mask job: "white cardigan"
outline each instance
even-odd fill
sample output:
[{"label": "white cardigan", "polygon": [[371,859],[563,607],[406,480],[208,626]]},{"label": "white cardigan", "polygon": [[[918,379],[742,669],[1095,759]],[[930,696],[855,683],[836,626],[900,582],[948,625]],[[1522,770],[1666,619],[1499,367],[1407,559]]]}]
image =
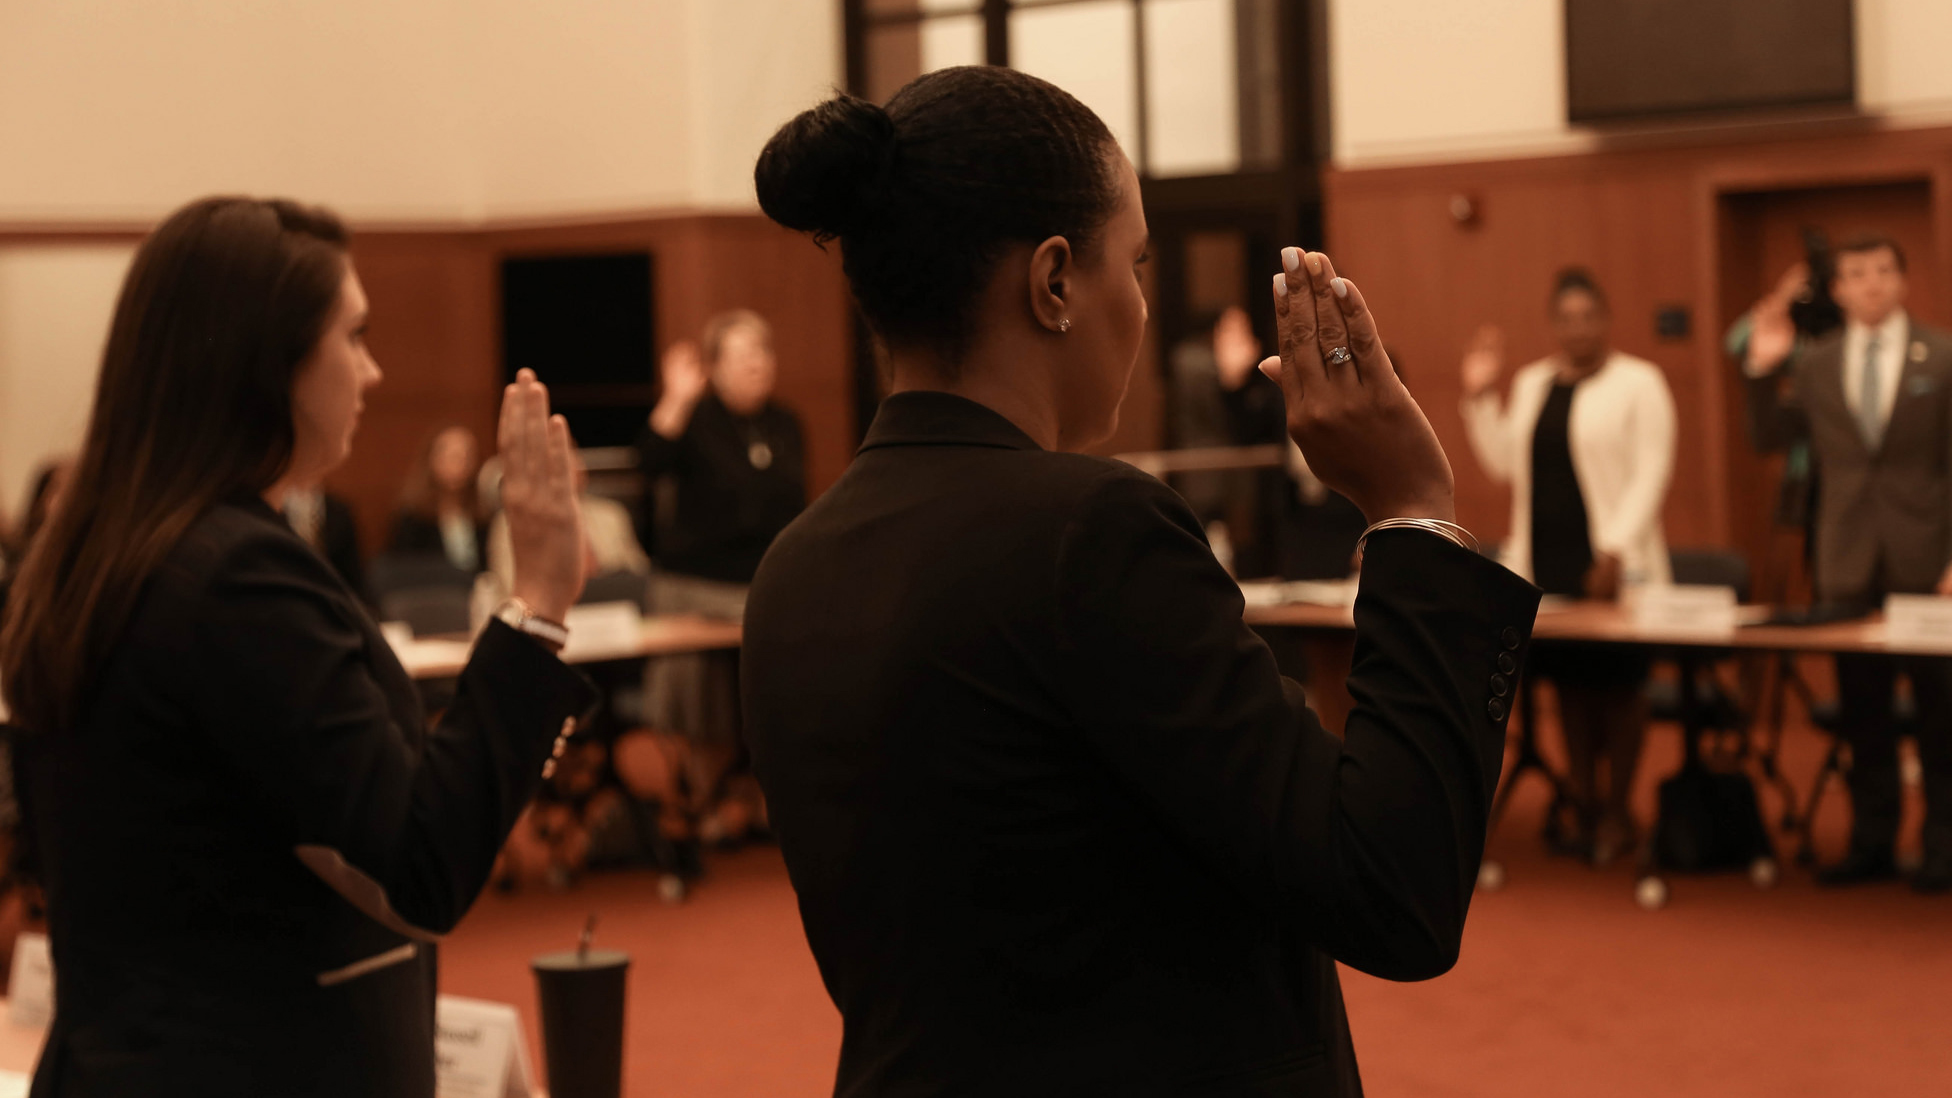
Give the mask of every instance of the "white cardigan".
[{"label": "white cardigan", "polygon": [[[1621,559],[1623,584],[1670,583],[1672,571],[1660,523],[1673,465],[1676,432],[1674,402],[1662,371],[1649,361],[1615,351],[1598,371],[1575,387],[1569,417],[1569,445],[1573,468],[1588,514],[1589,537],[1594,552],[1616,555]],[[1558,361],[1552,357],[1521,368],[1514,377],[1508,405],[1493,390],[1463,402],[1462,411],[1469,439],[1480,465],[1493,480],[1511,486],[1511,522],[1500,556],[1503,563],[1523,577],[1532,578],[1531,546],[1532,455],[1534,431],[1558,370]]]}]

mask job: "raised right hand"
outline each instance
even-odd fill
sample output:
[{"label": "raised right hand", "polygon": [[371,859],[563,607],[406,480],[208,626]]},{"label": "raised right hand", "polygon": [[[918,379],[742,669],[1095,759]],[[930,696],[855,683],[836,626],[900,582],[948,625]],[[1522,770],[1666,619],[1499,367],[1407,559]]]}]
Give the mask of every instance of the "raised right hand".
[{"label": "raised right hand", "polygon": [[[1454,520],[1454,481],[1449,461],[1423,413],[1395,373],[1360,291],[1349,280],[1338,278],[1326,255],[1284,249],[1284,274],[1274,276],[1280,354],[1261,363],[1261,369],[1283,386],[1289,433],[1320,480],[1355,503],[1371,523],[1398,516]],[[1346,346],[1354,359],[1338,364],[1327,361],[1331,351]]]},{"label": "raised right hand", "polygon": [[1485,324],[1478,329],[1461,365],[1461,377],[1464,394],[1467,398],[1474,398],[1488,392],[1498,384],[1504,370],[1504,342],[1502,331],[1495,325]]},{"label": "raised right hand", "polygon": [[510,536],[514,573],[511,593],[526,602],[538,615],[560,624],[582,593],[585,579],[585,542],[568,427],[562,415],[550,416],[547,389],[525,368],[505,390],[498,432],[498,446],[503,468],[501,498]]},{"label": "raised right hand", "polygon": [[652,428],[668,438],[675,439],[684,434],[691,415],[710,383],[698,345],[689,341],[681,341],[666,349],[660,364],[661,392],[650,418]]}]

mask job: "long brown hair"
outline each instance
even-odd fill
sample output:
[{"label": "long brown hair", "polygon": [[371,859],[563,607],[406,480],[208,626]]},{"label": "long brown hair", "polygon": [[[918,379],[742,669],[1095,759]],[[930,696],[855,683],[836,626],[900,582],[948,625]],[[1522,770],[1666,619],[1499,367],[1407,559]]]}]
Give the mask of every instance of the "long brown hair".
[{"label": "long brown hair", "polygon": [[92,681],[128,623],[147,580],[202,513],[223,499],[264,492],[286,471],[294,448],[291,389],[298,369],[317,344],[336,306],[346,270],[348,235],[336,215],[286,201],[219,197],[197,201],[172,214],[142,244],[122,287],[110,329],[88,432],[65,498],[31,547],[16,579],[0,634],[0,686],[19,726],[35,734],[63,729],[79,717]]},{"label": "long brown hair", "polygon": [[[439,503],[442,492],[436,482],[432,467],[435,451],[443,437],[450,431],[459,430],[467,432],[479,455],[479,445],[471,431],[459,425],[451,425],[435,431],[421,447],[418,458],[403,481],[398,507],[400,512],[414,514],[433,521],[440,520]],[[478,522],[483,519],[478,489],[478,478],[471,475],[460,490],[460,503],[471,518]]]}]

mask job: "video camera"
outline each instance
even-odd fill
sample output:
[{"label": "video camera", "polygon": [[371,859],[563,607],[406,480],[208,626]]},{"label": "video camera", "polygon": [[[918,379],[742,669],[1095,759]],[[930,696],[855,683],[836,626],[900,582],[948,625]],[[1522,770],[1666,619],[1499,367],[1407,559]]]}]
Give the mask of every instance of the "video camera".
[{"label": "video camera", "polygon": [[1791,320],[1800,335],[1810,339],[1816,339],[1842,326],[1843,320],[1840,308],[1831,297],[1829,287],[1834,274],[1834,262],[1829,241],[1821,229],[1806,226],[1802,232],[1809,278],[1804,288],[1791,303],[1789,310]]}]

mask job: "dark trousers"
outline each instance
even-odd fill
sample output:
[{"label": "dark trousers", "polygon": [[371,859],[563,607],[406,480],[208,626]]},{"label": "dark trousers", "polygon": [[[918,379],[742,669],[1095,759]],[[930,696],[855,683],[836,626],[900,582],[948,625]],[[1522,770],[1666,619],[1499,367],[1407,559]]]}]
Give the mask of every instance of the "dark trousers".
[{"label": "dark trousers", "polygon": [[1852,750],[1848,781],[1853,810],[1852,849],[1889,851],[1895,842],[1901,815],[1901,781],[1897,748],[1899,733],[1894,706],[1896,677],[1902,672],[1910,681],[1916,708],[1915,730],[1927,801],[1924,841],[1927,852],[1952,852],[1952,658],[1840,654],[1836,658],[1841,730]]}]

